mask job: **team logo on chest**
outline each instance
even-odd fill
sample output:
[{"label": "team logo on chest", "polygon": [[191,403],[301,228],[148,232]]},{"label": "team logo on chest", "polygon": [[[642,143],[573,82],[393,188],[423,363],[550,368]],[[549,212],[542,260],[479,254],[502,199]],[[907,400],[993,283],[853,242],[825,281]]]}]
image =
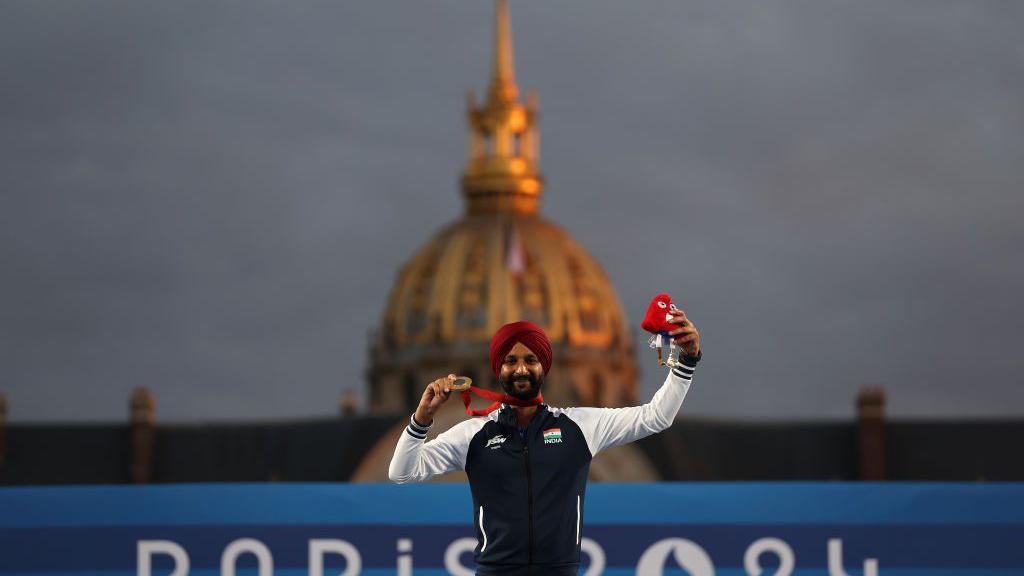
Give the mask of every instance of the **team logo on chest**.
[{"label": "team logo on chest", "polygon": [[506,437],[503,435],[500,435],[493,437],[488,440],[485,447],[494,449],[500,447],[500,443],[501,444],[506,441]]},{"label": "team logo on chest", "polygon": [[562,443],[562,436],[560,428],[552,428],[543,431],[544,444]]}]

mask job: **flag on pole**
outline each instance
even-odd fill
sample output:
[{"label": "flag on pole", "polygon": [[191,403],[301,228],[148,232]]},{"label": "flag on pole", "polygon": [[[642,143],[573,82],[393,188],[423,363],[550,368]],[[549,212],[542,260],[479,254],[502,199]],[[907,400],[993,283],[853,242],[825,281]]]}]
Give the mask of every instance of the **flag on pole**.
[{"label": "flag on pole", "polygon": [[509,230],[508,239],[506,247],[506,267],[513,276],[518,276],[526,269],[525,255],[520,236],[516,226],[512,225]]}]

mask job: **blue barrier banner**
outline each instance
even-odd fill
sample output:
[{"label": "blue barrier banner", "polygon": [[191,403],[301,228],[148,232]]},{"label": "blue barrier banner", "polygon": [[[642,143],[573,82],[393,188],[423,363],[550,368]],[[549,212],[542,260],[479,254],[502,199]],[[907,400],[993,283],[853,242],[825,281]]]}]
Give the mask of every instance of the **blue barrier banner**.
[{"label": "blue barrier banner", "polygon": [[[314,576],[474,574],[472,556],[476,541],[468,486],[459,484],[392,485],[380,484],[196,484],[192,485],[0,488],[0,575],[71,576],[117,575],[162,576],[206,575]],[[691,576],[776,575],[1024,576],[1024,484],[780,483],[704,483],[594,484],[588,486],[582,535],[584,555],[581,574],[687,574]]]}]

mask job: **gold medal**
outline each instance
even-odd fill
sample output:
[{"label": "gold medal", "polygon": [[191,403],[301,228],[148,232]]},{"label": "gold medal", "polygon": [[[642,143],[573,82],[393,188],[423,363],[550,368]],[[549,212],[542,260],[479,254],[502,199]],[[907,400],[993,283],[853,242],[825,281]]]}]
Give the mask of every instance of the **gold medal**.
[{"label": "gold medal", "polygon": [[462,376],[457,376],[454,380],[450,385],[450,389],[453,391],[462,391],[469,390],[472,385],[472,379],[468,377]]}]

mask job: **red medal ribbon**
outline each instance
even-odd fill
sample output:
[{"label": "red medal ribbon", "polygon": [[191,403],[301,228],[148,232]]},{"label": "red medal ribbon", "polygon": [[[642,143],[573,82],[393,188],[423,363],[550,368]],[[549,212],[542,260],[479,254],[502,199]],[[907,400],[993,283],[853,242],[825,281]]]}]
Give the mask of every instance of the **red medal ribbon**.
[{"label": "red medal ribbon", "polygon": [[[471,416],[484,416],[499,408],[502,403],[517,406],[533,406],[541,404],[543,400],[542,394],[538,392],[536,397],[528,400],[524,400],[508,395],[478,388],[474,386],[469,389],[461,392],[461,396],[466,409],[467,414]],[[470,408],[471,398],[470,392],[486,399],[495,401],[487,408],[474,410]]]}]

